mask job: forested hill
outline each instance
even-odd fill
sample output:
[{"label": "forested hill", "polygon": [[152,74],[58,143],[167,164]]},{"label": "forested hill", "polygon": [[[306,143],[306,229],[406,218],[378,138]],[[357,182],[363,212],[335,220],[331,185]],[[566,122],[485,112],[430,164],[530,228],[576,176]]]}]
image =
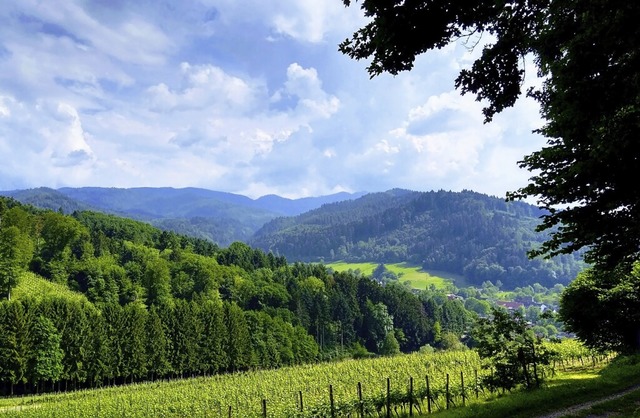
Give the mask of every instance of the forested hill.
[{"label": "forested hill", "polygon": [[85,211],[74,212],[73,216],[23,205],[12,199],[0,197],[0,395],[36,387],[78,388],[108,383],[282,366],[353,355],[386,354],[417,350],[426,344],[434,346],[461,337],[472,321],[460,300],[450,300],[443,291],[427,290],[417,293],[397,282],[385,286],[353,272],[333,272],[318,264],[288,263],[284,257],[268,254],[238,242],[224,249],[209,241],[158,230],[148,224],[101,213]]},{"label": "forested hill", "polygon": [[521,202],[506,202],[502,199],[469,191],[457,192],[440,191],[418,192],[395,189],[382,193],[370,194],[355,200],[324,205],[320,208],[295,217],[274,219],[256,233],[250,242],[253,246],[285,256],[290,260],[325,261],[343,260],[347,261],[400,262],[407,261],[421,265],[427,269],[441,270],[462,275],[471,282],[479,284],[486,280],[499,281],[510,287],[536,283],[547,285],[570,282],[584,266],[576,255],[560,256],[550,260],[528,259],[526,253],[546,239],[546,235],[534,232],[541,213],[537,207]]}]

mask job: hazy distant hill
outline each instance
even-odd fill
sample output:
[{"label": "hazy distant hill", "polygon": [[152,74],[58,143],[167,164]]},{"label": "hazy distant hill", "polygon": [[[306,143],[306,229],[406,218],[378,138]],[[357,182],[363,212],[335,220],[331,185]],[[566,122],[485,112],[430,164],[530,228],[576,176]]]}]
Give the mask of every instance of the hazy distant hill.
[{"label": "hazy distant hill", "polygon": [[547,285],[569,282],[583,266],[576,256],[563,256],[550,260],[529,260],[525,252],[542,242],[547,236],[533,231],[542,213],[537,207],[520,202],[507,203],[502,199],[468,191],[458,193],[442,191],[434,192],[416,192],[396,189],[383,193],[369,194],[358,199],[330,204],[295,217],[274,219],[258,231],[250,241],[250,245],[285,256],[291,261],[345,260],[352,261],[397,262],[410,261],[425,267],[463,275],[469,280],[478,284],[486,280],[500,280],[507,285],[518,285],[537,282]]},{"label": "hazy distant hill", "polygon": [[11,197],[25,204],[29,204],[41,208],[57,211],[61,209],[65,213],[71,213],[80,210],[95,210],[97,209],[87,204],[73,199],[66,196],[62,193],[53,189],[43,187],[31,189],[0,192],[0,195]]},{"label": "hazy distant hill", "polygon": [[65,214],[78,210],[95,210],[119,215],[149,222],[163,229],[211,240],[225,247],[235,241],[247,241],[253,233],[267,222],[279,216],[297,215],[326,203],[358,197],[363,194],[340,193],[327,196],[296,199],[289,199],[273,195],[265,196],[254,200],[242,195],[196,188],[175,189],[171,188],[110,188],[87,187],[83,188],[62,188],[57,190],[46,188],[0,192],[0,194],[12,197],[19,201],[39,207],[56,210],[62,209]]}]

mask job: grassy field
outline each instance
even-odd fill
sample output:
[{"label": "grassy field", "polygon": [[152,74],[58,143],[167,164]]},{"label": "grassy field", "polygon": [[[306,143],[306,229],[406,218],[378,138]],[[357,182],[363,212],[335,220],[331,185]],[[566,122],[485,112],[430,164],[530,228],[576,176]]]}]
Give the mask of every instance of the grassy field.
[{"label": "grassy field", "polygon": [[[440,289],[445,288],[453,282],[452,278],[446,278],[440,275],[436,275],[435,272],[429,273],[421,269],[420,266],[411,265],[407,263],[397,263],[393,264],[385,264],[386,268],[398,276],[400,283],[409,282],[412,288],[423,290],[431,284]],[[378,265],[378,263],[356,263],[336,262],[334,263],[324,264],[328,267],[336,271],[358,270],[365,275],[371,275],[374,270]]]}]

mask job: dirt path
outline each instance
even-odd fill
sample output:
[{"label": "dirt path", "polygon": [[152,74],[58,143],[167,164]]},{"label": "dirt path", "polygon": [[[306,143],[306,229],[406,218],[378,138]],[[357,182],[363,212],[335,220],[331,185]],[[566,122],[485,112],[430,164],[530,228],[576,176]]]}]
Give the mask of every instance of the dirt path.
[{"label": "dirt path", "polygon": [[545,415],[536,418],[559,418],[567,416],[575,413],[580,412],[598,404],[617,399],[635,391],[640,390],[640,385],[635,385],[621,392],[602,398],[580,404],[558,411]]}]

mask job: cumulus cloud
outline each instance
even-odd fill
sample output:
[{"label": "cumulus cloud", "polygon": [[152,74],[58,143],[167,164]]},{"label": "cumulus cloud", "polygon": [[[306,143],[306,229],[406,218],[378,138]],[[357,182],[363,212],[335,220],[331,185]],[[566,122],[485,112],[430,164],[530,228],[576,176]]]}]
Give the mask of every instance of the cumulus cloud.
[{"label": "cumulus cloud", "polygon": [[414,70],[395,76],[383,75],[370,80],[365,69],[367,63],[353,61],[336,52],[338,43],[367,21],[358,7],[344,8],[341,2],[232,0],[111,2],[75,0],[56,2],[25,0],[0,8],[0,151],[4,161],[0,169],[0,188],[48,186],[196,186],[257,195],[272,193],[293,197],[339,191],[380,190],[399,186],[421,190],[435,188],[472,188],[497,194],[528,175],[518,171],[515,162],[541,143],[529,132],[540,125],[536,104],[525,100],[517,108],[498,116],[490,126],[482,124],[481,104],[451,89],[458,69],[467,67],[480,48],[468,52],[463,45],[454,45],[418,58]]},{"label": "cumulus cloud", "polygon": [[322,83],[315,68],[304,68],[297,63],[291,63],[287,69],[287,79],[283,88],[279,90],[272,96],[271,101],[275,103],[285,101],[296,102],[296,109],[301,112],[311,117],[328,118],[337,111],[340,105],[340,101],[337,97],[327,94],[322,88]]},{"label": "cumulus cloud", "polygon": [[65,102],[40,101],[34,105],[21,102],[11,97],[2,97],[1,103],[3,123],[0,128],[0,148],[3,152],[3,163],[0,169],[0,177],[5,179],[0,186],[5,189],[27,184],[31,187],[43,185],[58,185],[62,183],[60,175],[71,181],[88,178],[91,173],[91,166],[96,158],[83,128],[81,119],[76,109]]},{"label": "cumulus cloud", "polygon": [[165,111],[176,109],[198,109],[209,108],[219,113],[242,113],[251,109],[259,96],[264,96],[264,87],[259,81],[250,79],[246,80],[228,74],[218,67],[210,65],[201,65],[193,66],[184,61],[180,66],[183,79],[182,82],[183,86],[175,91],[170,89],[166,84],[162,83],[150,87],[147,91],[149,95],[152,110]]}]

